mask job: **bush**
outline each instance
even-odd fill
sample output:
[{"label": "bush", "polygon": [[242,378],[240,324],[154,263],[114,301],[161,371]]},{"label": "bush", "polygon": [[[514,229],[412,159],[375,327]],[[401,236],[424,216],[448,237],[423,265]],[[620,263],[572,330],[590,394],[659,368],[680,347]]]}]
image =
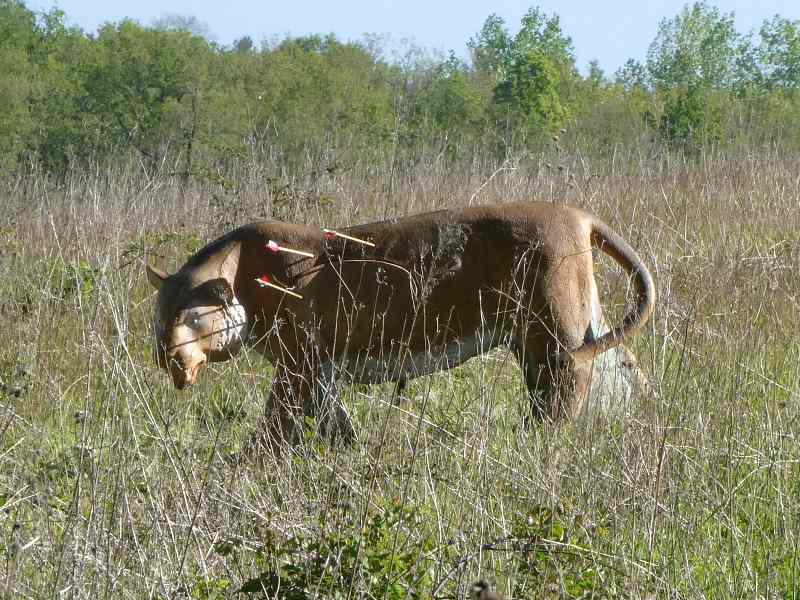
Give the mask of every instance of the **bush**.
[{"label": "bush", "polygon": [[414,510],[392,505],[384,511],[366,517],[362,526],[353,521],[352,517],[332,511],[319,513],[318,522],[318,535],[308,537],[298,534],[281,541],[274,534],[266,539],[259,560],[270,568],[243,584],[240,591],[249,595],[273,597],[280,591],[280,597],[289,600],[304,600],[321,597],[334,599],[366,596],[391,600],[410,600],[426,598],[432,581],[426,553],[431,550],[424,542],[421,547],[413,544],[413,532],[408,529],[416,517]]}]

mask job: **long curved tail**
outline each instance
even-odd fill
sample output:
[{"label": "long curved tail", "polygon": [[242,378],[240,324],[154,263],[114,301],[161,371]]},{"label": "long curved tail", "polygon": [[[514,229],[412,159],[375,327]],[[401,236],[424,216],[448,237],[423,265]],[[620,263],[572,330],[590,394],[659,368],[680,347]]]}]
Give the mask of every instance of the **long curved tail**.
[{"label": "long curved tail", "polygon": [[591,244],[613,258],[633,279],[637,294],[637,306],[626,314],[621,323],[597,339],[586,343],[570,353],[574,359],[590,359],[599,354],[617,346],[641,329],[652,313],[655,301],[655,287],[650,273],[641,258],[629,244],[601,221],[594,219],[592,223]]}]

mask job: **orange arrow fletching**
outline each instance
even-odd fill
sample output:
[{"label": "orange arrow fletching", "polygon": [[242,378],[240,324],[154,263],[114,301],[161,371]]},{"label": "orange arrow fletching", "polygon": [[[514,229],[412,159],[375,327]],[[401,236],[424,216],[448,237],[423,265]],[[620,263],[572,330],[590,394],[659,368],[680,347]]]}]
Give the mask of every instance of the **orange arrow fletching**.
[{"label": "orange arrow fletching", "polygon": [[324,236],[326,239],[330,239],[333,237],[338,237],[355,242],[372,247],[376,247],[374,243],[358,238],[339,232],[330,229],[324,228],[323,231]]},{"label": "orange arrow fletching", "polygon": [[301,299],[304,297],[299,294],[281,286],[271,283],[267,275],[263,275],[254,279],[259,285],[261,287],[269,287],[277,290],[288,295]]},{"label": "orange arrow fletching", "polygon": [[276,242],[270,239],[266,245],[265,244],[265,249],[271,252],[275,253],[280,252],[284,252],[298,255],[310,258],[314,258],[315,255],[311,253],[281,246]]}]

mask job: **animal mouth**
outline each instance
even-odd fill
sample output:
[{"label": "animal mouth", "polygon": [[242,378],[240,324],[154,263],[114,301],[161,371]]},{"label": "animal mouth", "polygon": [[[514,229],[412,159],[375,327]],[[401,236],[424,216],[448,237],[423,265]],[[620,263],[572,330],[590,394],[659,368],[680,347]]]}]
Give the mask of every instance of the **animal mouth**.
[{"label": "animal mouth", "polygon": [[179,390],[182,390],[193,385],[196,381],[200,368],[205,364],[205,360],[186,367],[182,367],[175,365],[170,371],[174,386]]}]

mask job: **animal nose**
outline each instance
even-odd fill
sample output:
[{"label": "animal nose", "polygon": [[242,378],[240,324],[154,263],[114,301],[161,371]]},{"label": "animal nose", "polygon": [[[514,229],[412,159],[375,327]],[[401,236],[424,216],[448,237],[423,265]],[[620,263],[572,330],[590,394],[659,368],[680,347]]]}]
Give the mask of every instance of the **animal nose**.
[{"label": "animal nose", "polygon": [[173,358],[168,360],[168,370],[171,378],[176,388],[181,389],[187,387],[188,381],[187,372],[185,368],[180,362]]},{"label": "animal nose", "polygon": [[169,359],[169,372],[175,387],[181,390],[192,385],[196,382],[198,373],[201,366],[206,362],[205,358],[202,359],[189,365],[185,364],[173,357]]}]

